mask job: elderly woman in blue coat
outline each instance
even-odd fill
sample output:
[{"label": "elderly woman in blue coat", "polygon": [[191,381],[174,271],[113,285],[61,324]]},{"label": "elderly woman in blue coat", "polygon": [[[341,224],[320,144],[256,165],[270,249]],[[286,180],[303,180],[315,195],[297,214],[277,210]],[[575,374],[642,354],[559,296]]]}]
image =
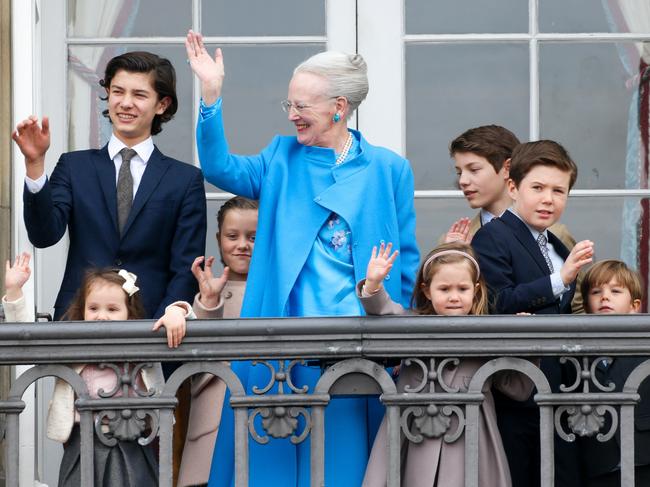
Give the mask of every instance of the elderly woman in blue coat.
[{"label": "elderly woman in blue coat", "polygon": [[[327,51],[309,58],[296,68],[289,84],[288,98],[281,104],[296,132],[296,136],[277,136],[258,155],[243,156],[230,153],[224,133],[221,92],[224,75],[223,55],[218,48],[213,58],[206,50],[200,34],[189,31],[186,41],[188,59],[201,84],[202,97],[197,130],[197,141],[200,163],[206,179],[222,189],[260,202],[257,235],[241,317],[363,315],[363,310],[355,295],[355,283],[363,278],[372,247],[382,240],[392,242],[401,251],[386,282],[387,291],[408,307],[419,259],[415,238],[415,223],[413,175],[408,161],[389,150],[369,144],[358,131],[348,129],[347,122],[368,92],[367,68],[362,56]],[[361,484],[368,453],[368,438],[375,432],[367,431],[367,403],[365,398],[332,399],[326,410],[325,427],[325,485],[356,486]],[[309,486],[309,440],[294,446],[289,440],[273,439],[266,446],[250,441],[250,486]],[[232,410],[225,407],[213,458],[210,486],[231,486],[233,472]],[[269,372],[264,366],[238,365],[236,371],[247,389],[268,384]],[[318,368],[297,366],[293,370],[293,384],[313,386],[321,373]]]}]

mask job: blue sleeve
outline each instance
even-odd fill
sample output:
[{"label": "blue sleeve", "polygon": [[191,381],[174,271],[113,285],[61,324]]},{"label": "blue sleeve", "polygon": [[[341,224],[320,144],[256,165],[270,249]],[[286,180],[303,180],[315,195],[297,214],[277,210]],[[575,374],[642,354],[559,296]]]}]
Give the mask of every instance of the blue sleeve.
[{"label": "blue sleeve", "polygon": [[[484,226],[473,237],[471,244],[479,259],[480,269],[488,286],[492,314],[515,314],[521,312],[529,312],[533,313],[538,309],[546,307],[555,301],[549,276],[543,276],[525,283],[519,282],[514,269],[516,265],[506,242],[499,241],[488,226]],[[499,222],[491,222],[490,226],[499,225]]]},{"label": "blue sleeve", "polygon": [[208,107],[202,105],[197,126],[197,144],[200,163],[205,179],[212,184],[229,192],[252,199],[259,199],[262,184],[268,168],[269,163],[278,146],[278,137],[259,155],[246,156],[235,155],[230,153],[224,130],[222,114],[222,102],[220,98],[214,105]]},{"label": "blue sleeve", "polygon": [[207,222],[205,193],[202,174],[195,170],[195,175],[189,183],[182,200],[171,245],[169,268],[170,277],[166,288],[165,295],[156,312],[155,317],[163,316],[166,306],[176,301],[191,301],[198,290],[198,285],[191,271],[191,266],[195,258],[205,254],[206,228]]},{"label": "blue sleeve", "polygon": [[69,163],[63,153],[51,176],[40,191],[32,194],[25,185],[23,193],[24,209],[24,219],[30,241],[36,248],[44,248],[54,245],[62,238],[66,231],[72,207],[72,195]]},{"label": "blue sleeve", "polygon": [[401,304],[405,309],[410,307],[410,301],[415,283],[415,279],[419,263],[419,252],[416,239],[416,215],[414,205],[414,178],[409,162],[405,161],[397,183],[395,192],[396,196],[395,206],[397,213],[397,221],[399,230],[400,246],[401,272]]}]

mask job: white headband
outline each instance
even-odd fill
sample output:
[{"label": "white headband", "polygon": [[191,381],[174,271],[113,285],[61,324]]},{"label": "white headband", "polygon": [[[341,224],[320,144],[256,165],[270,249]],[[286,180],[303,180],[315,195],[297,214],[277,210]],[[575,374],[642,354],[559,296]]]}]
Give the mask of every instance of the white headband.
[{"label": "white headband", "polygon": [[434,253],[426,260],[422,267],[423,271],[423,275],[426,275],[428,271],[428,268],[434,260],[440,257],[447,255],[460,255],[466,258],[471,261],[475,268],[477,272],[477,282],[480,275],[480,270],[478,262],[471,255],[466,252],[460,250],[450,249]]},{"label": "white headband", "polygon": [[136,275],[123,269],[118,271],[118,275],[122,277],[126,281],[122,285],[122,287],[129,296],[130,297],[138,291],[139,289],[135,284],[137,277]]}]

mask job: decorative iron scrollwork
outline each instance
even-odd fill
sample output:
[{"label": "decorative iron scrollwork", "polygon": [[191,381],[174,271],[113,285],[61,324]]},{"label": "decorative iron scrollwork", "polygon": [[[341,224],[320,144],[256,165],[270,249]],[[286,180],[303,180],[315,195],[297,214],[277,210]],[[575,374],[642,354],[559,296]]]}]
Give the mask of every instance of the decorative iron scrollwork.
[{"label": "decorative iron scrollwork", "polygon": [[[94,421],[95,431],[100,441],[107,446],[115,446],[118,441],[133,441],[137,439],[138,443],[144,446],[152,442],[157,434],[159,423],[158,412],[150,409],[137,409],[135,410],[126,408],[118,411],[114,410],[104,410],[99,412],[95,417]],[[150,433],[145,437],[142,436],[149,425]]]},{"label": "decorative iron scrollwork", "polygon": [[[305,440],[308,435],[311,428],[311,420],[309,412],[304,407],[294,407],[276,406],[257,408],[250,414],[248,421],[249,431],[254,440],[261,444],[269,443],[270,437],[277,438],[285,438],[290,437],[290,441],[294,444],[300,443]],[[259,435],[255,427],[255,420],[258,415],[262,418],[262,428],[268,434],[264,435]],[[298,419],[302,415],[304,419],[305,426],[300,434],[295,434],[299,423]]]},{"label": "decorative iron scrollwork", "polygon": [[278,371],[270,361],[253,361],[252,365],[264,365],[269,369],[271,377],[268,383],[262,388],[255,386],[252,389],[255,394],[261,395],[267,393],[277,382],[278,390],[278,394],[284,394],[284,384],[286,383],[290,390],[297,394],[304,394],[308,392],[309,388],[307,385],[300,387],[294,385],[291,378],[292,368],[298,364],[305,365],[305,360],[292,360],[288,365],[283,361],[278,361]]},{"label": "decorative iron scrollwork", "polygon": [[406,385],[404,391],[408,393],[415,392],[423,392],[428,385],[428,392],[435,392],[435,388],[436,382],[445,392],[454,393],[459,392],[459,387],[453,387],[446,383],[443,377],[443,371],[450,364],[454,367],[458,366],[460,360],[456,358],[448,358],[441,360],[436,368],[436,358],[429,358],[429,368],[421,359],[415,358],[409,358],[404,360],[403,366],[408,367],[416,365],[422,370],[422,380],[414,386]]},{"label": "decorative iron scrollwork", "polygon": [[[587,404],[558,407],[555,413],[555,427],[560,437],[569,442],[573,442],[576,436],[589,437],[596,435],[598,441],[603,442],[607,441],[613,437],[618,427],[618,415],[617,411],[614,407],[607,405],[592,406]],[[600,432],[605,423],[605,416],[608,412],[611,418],[611,425],[609,430],[604,434]],[[567,424],[573,433],[566,433],[560,419],[565,412],[567,415]]]},{"label": "decorative iron scrollwork", "polygon": [[603,361],[612,361],[611,357],[598,357],[592,360],[591,365],[589,362],[589,357],[582,357],[582,366],[576,357],[561,357],[559,362],[563,364],[570,363],[574,366],[576,373],[576,379],[574,383],[568,386],[562,384],[559,389],[563,392],[572,392],[577,390],[582,382],[582,388],[584,393],[590,392],[590,384],[592,384],[599,390],[605,392],[610,392],[615,389],[615,385],[611,381],[606,385],[601,384],[597,377],[596,370],[599,363]]},{"label": "decorative iron scrollwork", "polygon": [[[459,407],[454,405],[446,405],[440,408],[434,404],[430,404],[427,406],[410,406],[403,411],[401,417],[401,424],[402,430],[407,438],[414,443],[418,443],[422,442],[424,438],[439,438],[444,435],[443,440],[447,443],[451,443],[457,440],[463,432],[465,424],[465,419],[463,410]],[[455,414],[458,419],[458,424],[456,430],[452,433],[448,433],[452,421],[451,416]]]},{"label": "decorative iron scrollwork", "polygon": [[[120,410],[102,410],[95,415],[94,422],[95,430],[100,441],[107,446],[114,446],[119,441],[137,441],[143,446],[152,442],[157,434],[159,423],[158,411],[150,409],[137,409],[125,408]],[[151,397],[156,393],[155,389],[141,390],[141,381],[137,380],[139,375],[143,368],[154,367],[153,363],[138,363],[133,366],[129,363],[117,364],[101,363],[97,366],[101,369],[110,369],[115,373],[116,383],[112,390],[106,391],[100,388],[97,392],[98,398],[114,398],[120,391],[123,398],[134,394],[140,398]],[[147,436],[142,437],[148,427],[150,432]]]}]

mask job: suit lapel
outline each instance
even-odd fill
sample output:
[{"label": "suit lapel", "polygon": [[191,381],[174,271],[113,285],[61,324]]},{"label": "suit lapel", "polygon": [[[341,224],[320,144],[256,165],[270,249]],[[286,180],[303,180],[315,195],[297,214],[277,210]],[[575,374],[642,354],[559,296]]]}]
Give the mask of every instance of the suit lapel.
[{"label": "suit lapel", "polygon": [[106,145],[100,150],[93,152],[92,161],[98,176],[99,183],[103,194],[104,200],[112,221],[114,230],[118,232],[117,211],[116,178],[114,162],[110,159]]},{"label": "suit lapel", "polygon": [[128,232],[131,225],[150,197],[169,167],[169,162],[156,147],[151,155],[147,164],[134,199],[133,204],[123,231],[123,237]]},{"label": "suit lapel", "polygon": [[541,252],[537,243],[533,237],[529,229],[518,217],[508,210],[500,217],[500,220],[510,228],[515,236],[537,264],[541,271],[546,275],[550,274],[549,268]]}]

